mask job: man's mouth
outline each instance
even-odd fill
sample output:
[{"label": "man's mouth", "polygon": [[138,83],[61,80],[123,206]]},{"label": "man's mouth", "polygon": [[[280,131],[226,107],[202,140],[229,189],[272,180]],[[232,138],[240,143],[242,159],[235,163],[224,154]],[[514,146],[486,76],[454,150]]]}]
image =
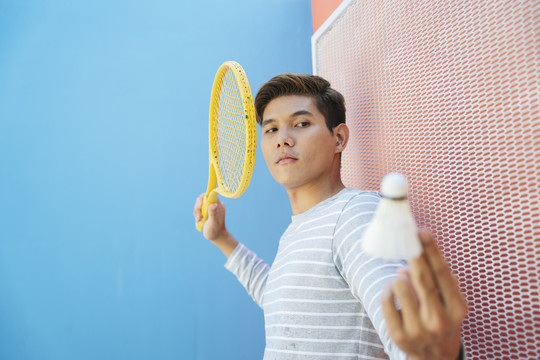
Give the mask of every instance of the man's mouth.
[{"label": "man's mouth", "polygon": [[299,159],[294,156],[287,153],[282,153],[284,154],[279,155],[278,160],[277,158],[276,164],[280,165],[292,163],[297,161]]}]

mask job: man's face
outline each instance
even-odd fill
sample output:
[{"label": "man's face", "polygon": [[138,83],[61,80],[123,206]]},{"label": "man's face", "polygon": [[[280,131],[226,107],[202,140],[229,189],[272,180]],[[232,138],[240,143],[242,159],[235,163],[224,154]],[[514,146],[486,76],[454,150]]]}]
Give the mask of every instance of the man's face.
[{"label": "man's face", "polygon": [[320,113],[312,97],[291,95],[279,97],[271,101],[265,108],[262,119],[262,131],[261,148],[267,165],[272,175],[276,181],[287,189],[292,189],[307,185],[315,185],[328,180],[335,168],[336,154],[341,152],[336,145],[338,139],[332,131],[331,133],[326,125],[324,116]]}]

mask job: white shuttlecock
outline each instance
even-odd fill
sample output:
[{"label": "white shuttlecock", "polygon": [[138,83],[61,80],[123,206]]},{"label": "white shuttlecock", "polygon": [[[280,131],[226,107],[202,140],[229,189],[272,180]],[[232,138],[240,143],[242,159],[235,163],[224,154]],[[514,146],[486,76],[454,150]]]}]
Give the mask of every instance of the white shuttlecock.
[{"label": "white shuttlecock", "polygon": [[373,256],[393,261],[405,259],[406,260],[419,256],[422,251],[422,247],[420,243],[414,218],[411,211],[407,197],[408,191],[408,184],[406,179],[403,175],[395,173],[391,173],[384,178],[381,185],[381,193],[382,197],[373,218],[367,228],[363,238],[363,245],[364,251]]}]

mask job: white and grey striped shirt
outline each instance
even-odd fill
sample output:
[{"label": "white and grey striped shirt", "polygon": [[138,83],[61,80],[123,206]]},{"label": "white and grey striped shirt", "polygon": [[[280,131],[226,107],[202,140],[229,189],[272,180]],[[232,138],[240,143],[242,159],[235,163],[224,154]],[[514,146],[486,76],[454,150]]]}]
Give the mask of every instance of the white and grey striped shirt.
[{"label": "white and grey striped shirt", "polygon": [[397,269],[402,263],[391,263],[369,257],[360,249],[362,234],[373,214],[380,197],[377,193],[346,188],[336,195],[318,204],[304,213],[292,217],[292,222],[280,240],[278,252],[271,268],[243,245],[239,244],[227,261],[226,268],[235,274],[251,296],[264,310],[266,334],[266,346],[264,360],[307,359],[311,360],[348,359],[406,359],[405,355],[391,341],[388,335],[380,304],[381,292],[385,285],[397,276]]}]

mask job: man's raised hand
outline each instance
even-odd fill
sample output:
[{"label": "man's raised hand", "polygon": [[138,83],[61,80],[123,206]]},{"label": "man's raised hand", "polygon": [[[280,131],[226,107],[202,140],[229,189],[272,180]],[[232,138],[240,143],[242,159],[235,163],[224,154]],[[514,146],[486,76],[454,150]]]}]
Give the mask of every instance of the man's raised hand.
[{"label": "man's raised hand", "polygon": [[[419,235],[423,248],[423,254],[409,262],[409,269],[401,272],[401,276],[391,284],[382,298],[382,306],[390,337],[408,355],[410,360],[447,360],[456,360],[459,355],[461,344],[461,324],[467,313],[467,303],[459,288],[458,283],[437,247],[436,243],[429,231],[421,231]],[[394,298],[398,300],[401,310],[396,308]]]}]

